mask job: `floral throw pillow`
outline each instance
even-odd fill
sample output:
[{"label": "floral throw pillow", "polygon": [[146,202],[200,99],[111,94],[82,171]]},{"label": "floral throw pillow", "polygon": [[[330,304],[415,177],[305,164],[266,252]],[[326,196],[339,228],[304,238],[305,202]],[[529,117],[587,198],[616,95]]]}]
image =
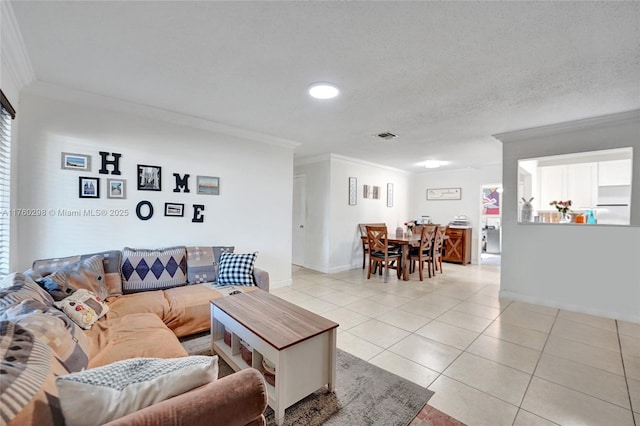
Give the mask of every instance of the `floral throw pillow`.
[{"label": "floral throw pillow", "polygon": [[109,308],[107,304],[102,301],[102,299],[86,289],[79,289],[70,296],[54,304],[57,308],[61,309],[64,313],[83,329],[90,329],[94,323],[108,312]]}]

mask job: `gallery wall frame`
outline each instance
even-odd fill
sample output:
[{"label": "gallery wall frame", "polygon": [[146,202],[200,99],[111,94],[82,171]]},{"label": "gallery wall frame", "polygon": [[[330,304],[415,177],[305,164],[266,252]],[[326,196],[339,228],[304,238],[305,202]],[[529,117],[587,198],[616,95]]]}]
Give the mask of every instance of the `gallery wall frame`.
[{"label": "gallery wall frame", "polygon": [[351,205],[356,205],[357,203],[357,178],[355,177],[349,177],[349,182],[348,193],[349,195],[348,200],[348,204]]},{"label": "gallery wall frame", "polygon": [[220,177],[202,176],[197,176],[197,194],[208,195],[220,195]]},{"label": "gallery wall frame", "polygon": [[61,155],[61,168],[67,170],[73,170],[91,172],[91,156],[81,154],[62,152]]},{"label": "gallery wall frame", "polygon": [[170,217],[183,217],[184,215],[184,204],[178,203],[165,203],[165,210],[164,215]]},{"label": "gallery wall frame", "polygon": [[126,179],[107,179],[107,199],[126,199]]},{"label": "gallery wall frame", "polygon": [[100,198],[100,178],[92,177],[81,176],[79,179],[79,198]]},{"label": "gallery wall frame", "polygon": [[426,190],[426,200],[461,200],[461,188],[433,188]]},{"label": "gallery wall frame", "polygon": [[387,183],[387,207],[393,207],[393,199],[394,193],[393,195],[394,190],[394,186],[393,183]]},{"label": "gallery wall frame", "polygon": [[137,167],[137,190],[156,191],[161,191],[161,166],[144,165],[138,164]]}]

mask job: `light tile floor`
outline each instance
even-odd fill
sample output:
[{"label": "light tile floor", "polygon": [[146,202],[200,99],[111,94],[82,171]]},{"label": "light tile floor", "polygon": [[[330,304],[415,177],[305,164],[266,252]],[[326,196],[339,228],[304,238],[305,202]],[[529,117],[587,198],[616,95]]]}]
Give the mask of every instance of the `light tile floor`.
[{"label": "light tile floor", "polygon": [[330,275],[294,267],[292,286],[272,289],[272,293],[339,323],[337,347],[436,392],[428,404],[468,425],[633,425],[640,420],[640,325],[498,298],[500,269],[492,265],[466,265],[444,264],[445,273],[420,282],[416,273],[406,282],[397,280],[393,274],[385,284],[379,275],[367,280],[365,272],[359,269]]}]

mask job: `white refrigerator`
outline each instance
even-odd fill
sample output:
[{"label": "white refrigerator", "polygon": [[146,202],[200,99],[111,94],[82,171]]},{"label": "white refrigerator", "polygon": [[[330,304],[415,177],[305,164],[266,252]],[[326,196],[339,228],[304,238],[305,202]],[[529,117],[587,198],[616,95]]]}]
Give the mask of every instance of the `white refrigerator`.
[{"label": "white refrigerator", "polygon": [[631,185],[616,185],[614,186],[602,186],[598,187],[598,197],[596,207],[596,218],[598,224],[625,225],[630,225],[630,207]]}]

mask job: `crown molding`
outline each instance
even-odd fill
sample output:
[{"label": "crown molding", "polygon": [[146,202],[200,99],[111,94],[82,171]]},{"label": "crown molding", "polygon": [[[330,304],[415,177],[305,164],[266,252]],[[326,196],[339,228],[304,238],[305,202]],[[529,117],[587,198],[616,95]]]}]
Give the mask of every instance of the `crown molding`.
[{"label": "crown molding", "polygon": [[222,124],[205,119],[128,101],[118,98],[110,97],[42,81],[37,81],[25,89],[28,93],[56,100],[60,100],[107,110],[125,113],[142,117],[209,131],[220,134],[272,145],[293,150],[301,144],[290,140]]},{"label": "crown molding", "polygon": [[35,73],[33,68],[12,7],[10,1],[0,1],[0,51],[2,56],[1,61],[8,71],[12,80],[16,86],[18,91],[29,85],[36,80]]},{"label": "crown molding", "polygon": [[409,175],[414,173],[408,171],[384,165],[363,160],[334,153],[327,153],[314,156],[304,157],[298,159],[294,159],[294,166],[300,166],[323,162],[333,160],[337,160],[359,165],[378,168]]},{"label": "crown molding", "polygon": [[504,143],[514,142],[561,133],[583,130],[597,127],[624,124],[624,123],[636,121],[640,119],[640,110],[633,110],[606,115],[567,122],[503,133],[492,136]]}]

